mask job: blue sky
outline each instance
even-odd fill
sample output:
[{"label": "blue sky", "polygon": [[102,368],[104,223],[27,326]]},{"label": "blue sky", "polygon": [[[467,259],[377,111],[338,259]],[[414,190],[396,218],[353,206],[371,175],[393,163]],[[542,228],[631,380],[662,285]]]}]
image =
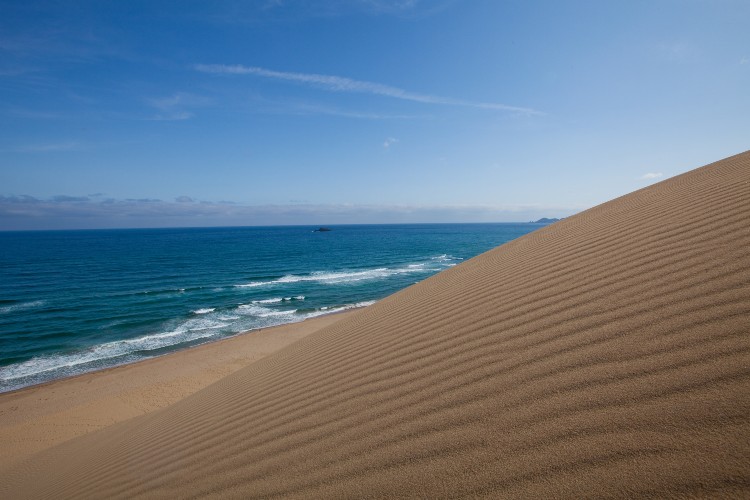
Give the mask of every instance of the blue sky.
[{"label": "blue sky", "polygon": [[566,216],[663,179],[748,149],[750,134],[750,2],[726,0],[572,1],[428,0],[88,1],[4,1],[0,2],[0,229],[422,222],[524,221],[544,216]]}]

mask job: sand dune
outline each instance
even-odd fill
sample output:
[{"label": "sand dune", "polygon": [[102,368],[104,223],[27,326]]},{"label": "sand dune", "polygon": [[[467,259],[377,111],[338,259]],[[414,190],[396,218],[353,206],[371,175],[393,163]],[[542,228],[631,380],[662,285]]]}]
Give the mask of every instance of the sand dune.
[{"label": "sand dune", "polygon": [[0,497],[192,497],[208,495],[231,497],[310,497],[455,496],[532,497],[750,495],[750,153],[743,153],[608,202],[511,242],[402,291],[309,336],[164,409],[83,436],[34,456],[0,480]]},{"label": "sand dune", "polygon": [[344,312],[312,318],[302,322],[270,327],[143,361],[62,379],[7,393],[0,394],[0,482],[7,469],[32,455],[84,434],[166,407],[240,369],[349,314]]}]

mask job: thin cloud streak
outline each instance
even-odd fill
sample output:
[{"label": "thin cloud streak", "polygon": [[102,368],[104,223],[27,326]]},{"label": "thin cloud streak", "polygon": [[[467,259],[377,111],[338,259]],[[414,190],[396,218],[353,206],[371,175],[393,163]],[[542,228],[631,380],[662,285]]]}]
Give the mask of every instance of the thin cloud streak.
[{"label": "thin cloud streak", "polygon": [[303,104],[291,105],[285,103],[278,106],[288,109],[289,113],[296,114],[310,115],[317,114],[348,118],[370,120],[403,120],[425,118],[430,115],[404,115],[376,113],[369,112],[351,111],[319,105],[311,104]]},{"label": "thin cloud streak", "polygon": [[186,120],[192,118],[195,114],[188,109],[197,107],[201,107],[210,105],[212,101],[207,98],[183,92],[178,92],[166,97],[147,99],[148,104],[154,108],[162,111],[148,120],[157,121],[171,121]]},{"label": "thin cloud streak", "polygon": [[193,113],[185,111],[180,111],[167,114],[158,114],[145,120],[152,121],[178,121],[187,120],[193,117],[194,115]]},{"label": "thin cloud streak", "polygon": [[308,85],[334,92],[363,93],[422,103],[468,107],[491,110],[507,111],[530,115],[541,115],[545,113],[530,108],[511,106],[498,103],[477,102],[411,92],[400,88],[374,82],[357,80],[340,76],[309,73],[281,72],[258,67],[238,65],[206,64],[197,64],[192,67],[199,72],[214,74],[245,75],[252,75],[266,78],[299,83]]},{"label": "thin cloud streak", "polygon": [[70,141],[68,142],[40,144],[36,144],[20,146],[14,148],[0,149],[0,152],[29,153],[63,152],[81,151],[81,150],[86,149],[86,145],[76,141]]},{"label": "thin cloud streak", "polygon": [[656,172],[658,173],[647,173],[640,177],[640,179],[645,180],[651,180],[659,178],[663,176],[664,175],[660,172]]}]

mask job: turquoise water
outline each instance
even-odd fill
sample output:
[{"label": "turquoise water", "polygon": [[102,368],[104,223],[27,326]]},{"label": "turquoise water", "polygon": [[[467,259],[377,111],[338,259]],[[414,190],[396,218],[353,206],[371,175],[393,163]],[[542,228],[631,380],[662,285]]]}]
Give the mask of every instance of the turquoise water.
[{"label": "turquoise water", "polygon": [[302,320],[371,303],[489,249],[539,228],[540,224],[431,224],[427,225],[383,225],[333,226],[331,232],[313,232],[311,227],[269,227],[20,232],[0,232],[0,392],[59,378],[144,359],[255,329]]}]

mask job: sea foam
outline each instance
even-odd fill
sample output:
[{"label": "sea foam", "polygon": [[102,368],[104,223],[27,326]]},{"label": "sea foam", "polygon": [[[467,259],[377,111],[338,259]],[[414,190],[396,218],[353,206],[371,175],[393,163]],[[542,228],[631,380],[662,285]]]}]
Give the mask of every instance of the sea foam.
[{"label": "sea foam", "polygon": [[[70,353],[51,355],[39,356],[23,362],[0,368],[0,380],[5,382],[53,371],[60,371],[60,376],[72,375],[86,370],[79,370],[85,365],[94,365],[86,367],[92,369],[97,368],[100,361],[111,361],[121,357],[123,362],[132,361],[139,358],[136,354],[160,349],[213,336],[215,331],[229,325],[221,322],[210,320],[188,320],[174,330],[150,335],[104,343]],[[110,362],[106,366],[113,366]]]},{"label": "sea foam", "polygon": [[433,259],[442,264],[438,268],[430,267],[425,263],[415,263],[396,268],[382,267],[364,270],[317,271],[304,275],[289,274],[273,280],[252,282],[234,286],[241,288],[249,288],[307,282],[312,282],[329,285],[345,284],[369,280],[387,279],[394,276],[411,273],[435,272],[441,267],[446,267],[443,263],[451,261],[453,257],[444,255]]},{"label": "sea foam", "polygon": [[45,305],[45,301],[41,300],[35,300],[37,301],[23,302],[25,303],[14,304],[7,306],[0,307],[0,314],[8,314],[14,312],[33,309],[38,308]]},{"label": "sea foam", "polygon": [[193,311],[194,314],[205,314],[210,313],[216,310],[215,308],[201,308],[203,309],[198,309]]}]

